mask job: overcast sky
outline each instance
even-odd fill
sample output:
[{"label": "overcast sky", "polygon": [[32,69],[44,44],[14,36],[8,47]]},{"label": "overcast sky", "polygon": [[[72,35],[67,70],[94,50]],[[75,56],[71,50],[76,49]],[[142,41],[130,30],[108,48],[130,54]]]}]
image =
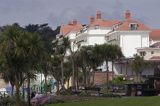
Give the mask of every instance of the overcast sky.
[{"label": "overcast sky", "polygon": [[95,15],[96,10],[101,10],[103,14],[102,18],[109,19],[116,19],[123,20],[123,15],[125,10],[131,10],[134,18],[139,20],[143,22],[151,28],[160,28],[160,0],[0,0],[0,26],[13,23],[16,22],[20,23],[20,25],[26,25],[30,23],[35,24],[49,23],[49,25],[55,27],[59,25],[68,23],[69,20],[76,19],[85,24],[87,24],[89,20],[89,17]]}]

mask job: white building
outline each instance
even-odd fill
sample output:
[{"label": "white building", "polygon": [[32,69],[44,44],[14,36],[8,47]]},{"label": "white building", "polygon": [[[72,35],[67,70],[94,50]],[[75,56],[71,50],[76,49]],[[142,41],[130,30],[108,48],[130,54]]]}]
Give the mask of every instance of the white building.
[{"label": "white building", "polygon": [[116,44],[120,46],[123,54],[124,54],[124,56],[128,58],[133,57],[133,55],[137,53],[136,48],[141,47],[149,47],[149,35],[150,29],[142,23],[133,19],[132,19],[130,11],[126,11],[125,16],[125,20],[120,22],[116,25],[114,26],[113,31],[109,32],[106,36],[107,43],[112,44]]},{"label": "white building", "polygon": [[102,19],[102,15],[100,11],[97,11],[95,19],[94,17],[92,17],[90,18],[90,22],[88,26],[86,26],[79,32],[78,33],[76,37],[76,41],[78,44],[79,42],[81,46],[93,45],[98,44],[102,44],[107,43],[105,37],[106,34],[111,31],[113,26],[119,22],[120,21],[114,20],[106,20]]},{"label": "white building", "polygon": [[[86,46],[91,45],[108,43],[109,44],[116,44],[120,46],[122,51],[122,52],[126,58],[132,58],[137,52],[136,48],[148,48],[150,45],[151,40],[149,37],[151,30],[147,26],[142,23],[138,21],[133,19],[129,10],[127,10],[124,15],[125,19],[121,21],[117,20],[106,20],[102,19],[102,15],[100,11],[97,11],[96,16],[97,17],[92,17],[90,18],[90,22],[88,25],[82,26],[82,24],[75,22],[77,24],[70,24],[61,27],[61,35],[66,36],[68,36],[72,43],[72,48],[76,48],[73,50],[77,50],[77,47],[82,46]],[[122,62],[118,62],[114,64],[113,70],[116,75],[120,74],[129,75],[134,75],[134,73],[131,68],[128,64],[124,64],[127,62],[125,61]],[[109,63],[109,71],[111,71],[111,63]],[[71,27],[72,25],[72,28],[68,28],[69,26]],[[144,72],[143,74],[148,74]],[[153,43],[153,38],[152,41]]]}]

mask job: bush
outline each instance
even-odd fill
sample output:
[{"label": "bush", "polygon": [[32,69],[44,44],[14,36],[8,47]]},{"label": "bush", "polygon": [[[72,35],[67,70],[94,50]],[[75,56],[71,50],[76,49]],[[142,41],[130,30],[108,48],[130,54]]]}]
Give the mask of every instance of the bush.
[{"label": "bush", "polygon": [[[11,97],[6,97],[4,98],[0,98],[0,106],[16,106],[16,103],[15,98]],[[24,105],[22,106],[27,106],[27,103],[23,101],[20,102]]]},{"label": "bush", "polygon": [[0,101],[0,106],[13,106],[15,104],[15,100],[12,98],[9,97],[5,98],[1,98]]},{"label": "bush", "polygon": [[71,95],[72,94],[71,90],[67,89],[69,90],[62,90],[58,93],[61,95]]},{"label": "bush", "polygon": [[90,96],[92,95],[88,92],[82,92],[78,95],[81,96]]}]

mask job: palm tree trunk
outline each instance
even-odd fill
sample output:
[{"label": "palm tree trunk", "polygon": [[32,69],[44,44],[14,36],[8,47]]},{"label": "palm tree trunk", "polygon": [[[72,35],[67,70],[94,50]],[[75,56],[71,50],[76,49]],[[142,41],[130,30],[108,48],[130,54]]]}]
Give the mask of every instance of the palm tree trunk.
[{"label": "palm tree trunk", "polygon": [[61,79],[62,89],[64,89],[64,69],[63,64],[63,60],[61,60],[61,76],[62,78]]},{"label": "palm tree trunk", "polygon": [[107,84],[107,92],[108,94],[109,86],[109,69],[108,64],[108,60],[106,60],[106,70],[107,76],[106,80]]},{"label": "palm tree trunk", "polygon": [[76,73],[76,91],[79,90],[79,82],[78,78],[79,74],[77,70]]},{"label": "palm tree trunk", "polygon": [[11,95],[13,98],[14,90],[14,86],[15,85],[11,84],[11,89],[12,87],[11,91]]},{"label": "palm tree trunk", "polygon": [[30,99],[31,101],[30,92],[30,79],[28,74],[27,79],[27,85],[28,89],[27,96],[28,102],[28,106],[31,106]]},{"label": "palm tree trunk", "polygon": [[87,86],[90,86],[90,71],[86,71],[87,75]]},{"label": "palm tree trunk", "polygon": [[76,85],[75,74],[75,65],[73,57],[71,55],[72,66],[72,70],[73,80],[72,78],[73,82],[72,80],[73,84],[73,89],[74,87],[77,91],[76,87],[77,89]]},{"label": "palm tree trunk", "polygon": [[56,83],[57,89],[57,93],[59,93],[59,81],[57,79],[57,85]]},{"label": "palm tree trunk", "polygon": [[23,99],[24,100],[25,99],[25,95],[24,88],[24,81],[22,87],[23,95],[22,93]]},{"label": "palm tree trunk", "polygon": [[114,61],[112,59],[112,81],[114,77],[114,71],[113,67]]},{"label": "palm tree trunk", "polygon": [[95,76],[95,71],[93,69],[93,81],[92,85],[94,86]]},{"label": "palm tree trunk", "polygon": [[45,83],[44,85],[45,93],[46,95],[47,93],[47,74],[44,74],[45,81],[44,79]]},{"label": "palm tree trunk", "polygon": [[69,81],[70,79],[68,77],[67,82],[67,89],[69,89]]},{"label": "palm tree trunk", "polygon": [[86,85],[86,73],[84,69],[83,69],[82,73],[83,71],[83,84],[86,88],[87,83]]},{"label": "palm tree trunk", "polygon": [[15,85],[16,89],[16,106],[23,106],[21,105],[20,94],[20,89],[19,91],[20,87],[19,84],[17,84]]}]

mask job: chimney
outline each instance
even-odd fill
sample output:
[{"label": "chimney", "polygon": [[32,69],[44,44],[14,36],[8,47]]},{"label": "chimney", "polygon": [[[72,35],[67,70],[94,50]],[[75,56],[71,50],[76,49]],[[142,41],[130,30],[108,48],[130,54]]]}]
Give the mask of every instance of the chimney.
[{"label": "chimney", "polygon": [[130,10],[126,10],[125,15],[125,19],[127,20],[131,19],[131,14]]},{"label": "chimney", "polygon": [[73,21],[73,25],[77,25],[77,20],[75,18]]},{"label": "chimney", "polygon": [[73,24],[70,20],[68,24],[69,25],[73,25]]},{"label": "chimney", "polygon": [[96,15],[96,19],[101,19],[101,11],[97,11]]},{"label": "chimney", "polygon": [[94,22],[95,18],[94,17],[90,17],[90,24],[92,24]]}]

